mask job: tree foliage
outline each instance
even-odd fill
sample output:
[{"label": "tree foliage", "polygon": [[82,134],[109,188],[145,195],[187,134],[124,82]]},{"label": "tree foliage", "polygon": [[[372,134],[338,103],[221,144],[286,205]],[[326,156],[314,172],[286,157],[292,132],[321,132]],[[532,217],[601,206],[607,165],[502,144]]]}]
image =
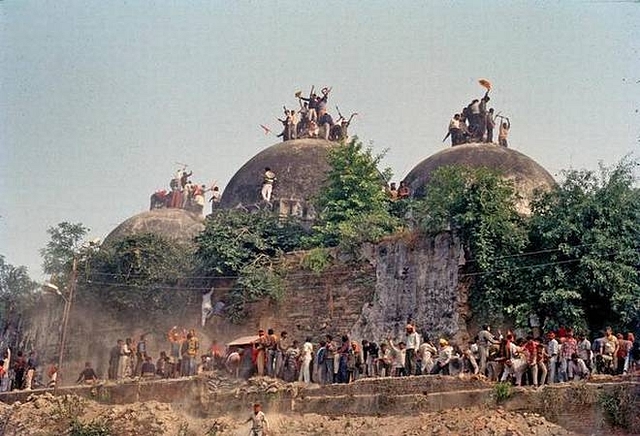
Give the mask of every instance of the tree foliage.
[{"label": "tree foliage", "polygon": [[512,186],[497,173],[485,169],[475,170],[457,167],[444,167],[435,172],[425,198],[416,205],[415,216],[423,230],[431,234],[450,229],[460,236],[467,252],[467,262],[463,273],[472,279],[470,303],[477,322],[499,321],[503,315],[511,318],[521,327],[527,326],[529,316],[535,313],[547,329],[568,326],[583,329],[597,330],[608,324],[621,328],[636,328],[640,322],[640,192],[635,186],[633,172],[636,162],[624,160],[614,168],[601,168],[600,172],[586,171],[567,171],[563,182],[550,192],[540,194],[532,203],[532,214],[528,217],[518,216],[515,206],[517,199]]},{"label": "tree foliage", "polygon": [[484,320],[490,317],[499,318],[506,308],[518,303],[523,290],[513,276],[513,269],[518,261],[512,256],[521,252],[526,245],[527,239],[522,220],[515,208],[517,197],[512,183],[503,179],[499,173],[485,168],[477,169],[455,166],[441,167],[434,172],[424,199],[415,204],[415,217],[420,227],[429,234],[435,234],[445,230],[451,230],[460,237],[467,254],[467,267],[465,272],[473,278],[473,286],[470,293],[470,302],[477,317]]},{"label": "tree foliage", "polygon": [[264,262],[268,259],[275,258],[283,253],[295,250],[300,247],[301,237],[307,233],[300,224],[293,220],[282,220],[276,215],[269,211],[262,211],[252,214],[237,210],[227,210],[218,212],[207,218],[204,231],[196,237],[198,268],[202,275],[213,276],[235,276],[247,265]]},{"label": "tree foliage", "polygon": [[24,266],[15,266],[6,262],[5,257],[0,254],[0,338],[14,318],[21,315],[34,303],[35,297],[35,291],[39,285],[29,277],[27,268]]},{"label": "tree foliage", "polygon": [[45,247],[39,251],[43,259],[42,265],[44,272],[51,275],[51,281],[57,285],[64,286],[68,281],[74,258],[78,258],[78,256],[82,251],[84,240],[89,230],[80,223],[61,222],[55,226],[48,229],[47,232],[50,238]]},{"label": "tree foliage", "polygon": [[624,160],[612,168],[601,167],[599,172],[589,171],[571,171],[566,173],[563,183],[556,189],[539,197],[533,204],[533,214],[530,225],[531,251],[548,250],[535,257],[536,261],[550,265],[533,271],[531,279],[541,296],[535,303],[550,325],[574,325],[582,323],[598,329],[609,323],[617,327],[637,325],[640,319],[640,191],[634,187],[633,170],[637,162]]},{"label": "tree foliage", "polygon": [[389,212],[389,202],[384,188],[387,180],[391,179],[391,172],[388,168],[381,172],[378,168],[384,154],[374,155],[371,148],[366,148],[355,138],[349,142],[333,148],[328,153],[329,170],[326,183],[316,201],[320,221],[314,228],[314,235],[306,241],[309,246],[338,246],[350,250],[364,242],[376,242],[383,236],[393,232],[400,226],[400,221]]},{"label": "tree foliage", "polygon": [[277,300],[282,296],[284,285],[276,264],[277,260],[281,254],[299,249],[302,238],[307,232],[296,220],[283,220],[268,210],[252,214],[237,210],[219,211],[207,218],[204,231],[196,237],[197,250],[195,254],[197,261],[199,275],[214,278],[236,278],[236,284],[228,295],[227,308],[232,320],[239,321],[244,317],[245,304],[265,297]]},{"label": "tree foliage", "polygon": [[163,313],[174,311],[178,306],[182,306],[190,300],[200,298],[199,293],[190,291],[181,293],[181,289],[191,287],[188,277],[193,273],[193,261],[192,248],[157,234],[148,233],[127,236],[101,248],[92,258],[86,275],[88,290],[93,290],[92,296],[116,310],[143,309],[148,312]]}]

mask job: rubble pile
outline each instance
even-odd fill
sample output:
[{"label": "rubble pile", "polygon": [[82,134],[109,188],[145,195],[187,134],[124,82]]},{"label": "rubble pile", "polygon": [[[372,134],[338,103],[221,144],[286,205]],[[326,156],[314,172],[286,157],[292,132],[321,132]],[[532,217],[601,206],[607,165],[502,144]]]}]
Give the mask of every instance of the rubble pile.
[{"label": "rubble pile", "polygon": [[[207,421],[187,416],[173,409],[171,405],[153,401],[120,405],[107,405],[73,395],[54,396],[50,392],[38,395],[31,395],[25,403],[16,402],[10,406],[0,403],[0,434],[7,436],[48,436],[54,434],[68,434],[74,428],[78,434],[81,428],[88,434],[153,436],[166,434],[179,435],[204,434]],[[89,434],[89,429],[94,432]]]},{"label": "rubble pile", "polygon": [[396,436],[421,436],[425,435],[444,436],[472,435],[477,436],[571,436],[576,435],[536,414],[523,414],[506,412],[501,409],[493,409],[479,407],[466,409],[453,409],[443,413],[427,413],[416,415],[380,417],[330,417],[318,415],[290,416],[280,416],[273,420],[275,433],[284,436],[325,434],[329,435]]},{"label": "rubble pile", "polygon": [[267,377],[254,377],[247,380],[241,379],[233,379],[214,373],[210,373],[207,378],[207,384],[209,391],[213,393],[223,391],[233,391],[237,397],[243,396],[249,394],[265,394],[288,393],[292,394],[292,397],[297,397],[301,388],[309,389],[309,387],[299,383],[288,383],[278,379]]},{"label": "rubble pile", "polygon": [[[107,405],[73,395],[57,396],[47,393],[37,396],[32,395],[25,403],[16,403],[10,406],[0,404],[0,434],[8,436],[42,436],[54,434],[70,434],[72,428],[83,428],[86,434],[151,436],[160,435],[180,435],[185,436],[208,435],[229,436],[248,433],[251,425],[245,422],[251,411],[242,416],[224,416],[196,417],[177,410],[171,405],[153,401],[123,405]],[[445,412],[412,415],[377,417],[328,416],[315,414],[276,414],[266,411],[272,430],[271,435],[289,436],[312,435],[322,435],[413,436],[424,435],[449,436],[465,434],[483,436],[497,435],[512,436],[570,436],[574,434],[548,421],[542,416],[534,414],[507,412],[499,408],[478,407],[463,409],[453,409]],[[274,387],[265,380],[255,379],[240,383],[242,392],[265,392]],[[280,382],[287,389],[296,387]],[[89,428],[95,433],[87,433]]]}]

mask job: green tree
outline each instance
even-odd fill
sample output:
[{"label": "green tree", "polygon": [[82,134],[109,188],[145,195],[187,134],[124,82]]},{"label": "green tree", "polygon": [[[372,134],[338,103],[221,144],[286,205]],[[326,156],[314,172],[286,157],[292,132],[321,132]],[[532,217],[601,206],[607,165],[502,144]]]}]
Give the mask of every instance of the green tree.
[{"label": "green tree", "polygon": [[62,222],[53,227],[47,229],[50,239],[45,247],[39,251],[43,259],[43,268],[44,272],[51,275],[51,281],[59,286],[64,286],[68,281],[72,268],[73,260],[81,254],[84,240],[89,230],[80,223]]},{"label": "green tree", "polygon": [[640,320],[640,191],[634,187],[635,180],[633,172],[638,162],[630,160],[624,160],[612,168],[601,167],[599,172],[589,171],[570,171],[565,174],[565,180],[556,189],[541,196],[533,203],[533,214],[530,227],[531,251],[541,251],[534,262],[547,265],[533,270],[531,280],[539,297],[536,302],[537,310],[550,328],[560,325],[598,329],[609,323],[619,328],[637,326]]},{"label": "green tree", "polygon": [[[0,338],[12,335],[15,331],[16,324],[27,310],[34,304],[35,300],[36,291],[38,284],[29,277],[27,268],[24,266],[15,266],[6,262],[4,256],[0,255]],[[11,337],[8,341],[12,342]]]},{"label": "green tree", "polygon": [[101,248],[91,259],[91,265],[85,276],[88,284],[85,296],[95,298],[117,311],[127,311],[143,309],[147,312],[162,314],[175,311],[189,302],[200,297],[199,293],[188,290],[183,292],[184,288],[195,287],[190,277],[193,273],[193,248],[154,233],[146,233],[127,236]]},{"label": "green tree", "polygon": [[328,153],[329,170],[326,183],[316,201],[317,208],[320,212],[318,224],[314,228],[315,233],[307,242],[307,246],[341,246],[350,250],[365,242],[376,242],[383,236],[391,233],[399,228],[401,222],[389,212],[389,202],[384,189],[386,181],[391,178],[391,172],[388,168],[381,172],[378,167],[385,153],[374,155],[371,148],[366,148],[355,138],[349,142],[333,148]]},{"label": "green tree", "polygon": [[282,220],[275,214],[269,211],[261,211],[257,213],[248,213],[237,210],[225,210],[208,217],[205,223],[205,230],[196,237],[197,248],[196,253],[200,274],[210,276],[235,276],[247,265],[254,264],[261,259],[273,259],[284,253],[296,250],[300,247],[301,237],[307,233],[300,224],[293,220]]},{"label": "green tree", "polygon": [[245,303],[266,297],[276,300],[281,298],[284,288],[284,284],[279,274],[277,260],[283,254],[300,248],[301,239],[307,232],[296,220],[282,220],[274,213],[267,211],[252,214],[237,210],[219,211],[206,219],[205,231],[196,237],[196,256],[199,275],[213,278],[236,279],[235,285],[227,297],[228,312],[232,320],[239,321],[244,318]]},{"label": "green tree", "polygon": [[527,245],[527,236],[522,217],[516,211],[517,196],[512,183],[504,179],[500,173],[486,168],[475,169],[457,166],[445,166],[435,171],[430,182],[424,199],[416,202],[414,216],[420,228],[431,235],[450,230],[461,239],[467,258],[464,274],[471,279],[470,302],[474,316],[478,323],[485,321],[500,321],[503,315],[526,317],[530,309],[523,298],[526,294],[526,287],[519,279],[518,271],[519,261],[517,256]]}]

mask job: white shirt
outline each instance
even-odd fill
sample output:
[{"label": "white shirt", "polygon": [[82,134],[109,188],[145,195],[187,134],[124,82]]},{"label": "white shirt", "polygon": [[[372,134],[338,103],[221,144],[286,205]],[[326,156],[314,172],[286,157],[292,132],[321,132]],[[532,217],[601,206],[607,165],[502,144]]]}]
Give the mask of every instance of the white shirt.
[{"label": "white shirt", "polygon": [[441,348],[438,356],[437,361],[441,366],[448,364],[451,359],[453,352],[453,348],[448,345]]},{"label": "white shirt", "polygon": [[559,354],[559,344],[556,339],[551,339],[553,340],[550,340],[547,346],[547,353],[552,357]]},{"label": "white shirt", "polygon": [[302,351],[302,356],[304,360],[311,360],[312,358],[313,346],[310,342],[306,342],[303,344]]},{"label": "white shirt", "polygon": [[406,355],[406,349],[400,349],[394,346],[391,346],[394,352],[393,365],[394,368],[403,368],[405,367]]},{"label": "white shirt", "polygon": [[269,427],[269,425],[265,415],[263,411],[258,411],[257,413],[253,413],[251,416],[252,424],[252,429],[261,431],[266,428],[267,430]]},{"label": "white shirt", "polygon": [[412,349],[417,350],[419,347],[420,343],[420,339],[418,333],[414,331],[414,332],[411,333],[406,335],[406,348],[408,349]]}]

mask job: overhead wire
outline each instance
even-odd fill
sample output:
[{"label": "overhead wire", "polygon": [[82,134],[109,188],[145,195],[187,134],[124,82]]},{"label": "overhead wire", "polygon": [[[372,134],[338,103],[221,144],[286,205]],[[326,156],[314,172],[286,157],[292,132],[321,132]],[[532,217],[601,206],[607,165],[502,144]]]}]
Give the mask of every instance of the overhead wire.
[{"label": "overhead wire", "polygon": [[[506,272],[542,268],[552,266],[569,264],[582,261],[584,255],[577,258],[561,260],[536,264],[517,266],[512,267],[465,273],[460,272],[456,275],[459,277],[475,277]],[[210,290],[212,286],[174,285],[145,285],[129,283],[102,281],[96,281],[87,278],[82,282],[88,284],[101,286],[135,288],[150,288],[160,290],[173,290],[177,291],[192,290]],[[319,279],[329,276],[345,276],[346,279],[351,274],[342,272],[316,274],[312,272],[308,273],[301,273],[290,275],[284,275],[283,279],[291,279],[310,276]],[[307,284],[303,287],[308,290],[326,289],[327,284],[309,285]],[[238,287],[216,287],[217,290],[225,290],[230,291]],[[612,256],[618,251],[602,254],[602,257]],[[224,276],[228,279],[238,279],[242,276]],[[174,279],[179,280],[186,278],[186,277],[174,277]],[[213,277],[200,277],[203,278],[214,279],[219,277],[211,276]]]},{"label": "overhead wire", "polygon": [[[511,254],[495,257],[491,260],[497,261],[514,258],[525,257],[555,252],[563,252],[572,249],[588,247],[600,244],[598,243],[570,245],[555,248],[551,248]],[[196,279],[213,280],[236,280],[242,276],[239,275],[185,275],[177,277],[181,280],[192,280]],[[106,276],[115,278],[119,277],[130,278],[144,277],[146,274],[134,273],[111,273],[95,271],[90,271],[90,275]],[[287,277],[296,278],[310,276],[319,276],[314,272],[298,272],[291,274],[287,274]],[[337,271],[335,272],[323,272],[322,276],[344,275],[344,271]],[[465,259],[465,263],[473,263],[478,261],[475,257],[470,259]],[[608,256],[616,253],[604,254]],[[526,268],[529,266],[517,267],[520,268]]]}]

